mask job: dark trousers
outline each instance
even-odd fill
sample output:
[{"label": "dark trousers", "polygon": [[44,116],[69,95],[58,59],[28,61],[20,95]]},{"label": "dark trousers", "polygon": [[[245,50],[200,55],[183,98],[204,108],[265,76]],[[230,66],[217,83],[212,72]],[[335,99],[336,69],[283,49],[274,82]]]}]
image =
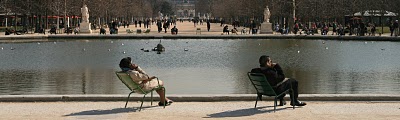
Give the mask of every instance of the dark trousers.
[{"label": "dark trousers", "polygon": [[[277,87],[276,92],[278,94],[279,94],[291,88],[294,90],[292,91],[288,91],[291,93],[293,92],[294,96],[291,95],[293,94],[290,94],[291,101],[293,98],[295,102],[296,100],[297,102],[298,94],[298,81],[292,78],[288,78],[290,79],[286,81]],[[284,99],[282,98],[286,95],[284,94],[281,96],[277,98],[280,99]]]}]

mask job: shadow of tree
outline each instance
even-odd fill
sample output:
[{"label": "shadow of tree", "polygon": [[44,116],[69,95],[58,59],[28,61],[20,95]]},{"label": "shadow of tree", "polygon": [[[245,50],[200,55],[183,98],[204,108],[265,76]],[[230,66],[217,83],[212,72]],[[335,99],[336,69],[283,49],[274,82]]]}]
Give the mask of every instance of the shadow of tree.
[{"label": "shadow of tree", "polygon": [[[267,113],[270,112],[274,112],[273,106],[268,106],[264,107],[259,107],[255,108],[241,109],[232,111],[228,111],[217,113],[207,115],[207,117],[202,117],[205,118],[215,118],[230,117],[234,117],[249,116],[257,114]],[[283,110],[288,108],[277,108],[276,111],[278,111]],[[272,109],[266,110],[262,110],[265,108],[270,108],[268,107],[272,107]]]},{"label": "shadow of tree", "polygon": [[[71,116],[88,115],[98,115],[113,114],[122,113],[135,112],[139,110],[139,108],[114,108],[116,109],[106,110],[93,110],[85,111],[74,113],[73,113],[66,115],[63,116]],[[146,108],[151,108],[152,106],[147,106],[149,107],[142,107],[142,111],[143,110]],[[153,106],[153,107],[157,107],[155,106]]]}]

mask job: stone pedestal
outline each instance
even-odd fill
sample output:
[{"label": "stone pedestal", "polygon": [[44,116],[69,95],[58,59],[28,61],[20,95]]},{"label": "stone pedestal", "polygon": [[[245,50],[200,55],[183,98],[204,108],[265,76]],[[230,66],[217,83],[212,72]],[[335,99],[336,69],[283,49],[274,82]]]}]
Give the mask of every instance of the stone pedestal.
[{"label": "stone pedestal", "polygon": [[80,23],[80,33],[92,33],[91,27],[91,23]]},{"label": "stone pedestal", "polygon": [[272,23],[262,23],[261,25],[260,34],[273,34],[272,25]]}]

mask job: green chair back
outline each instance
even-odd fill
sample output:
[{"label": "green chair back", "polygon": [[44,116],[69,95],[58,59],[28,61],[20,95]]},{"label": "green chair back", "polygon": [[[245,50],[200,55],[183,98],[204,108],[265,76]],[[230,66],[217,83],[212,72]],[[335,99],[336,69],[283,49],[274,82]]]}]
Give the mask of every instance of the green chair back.
[{"label": "green chair back", "polygon": [[251,82],[255,88],[257,92],[257,94],[260,94],[270,96],[277,96],[277,95],[274,90],[272,86],[269,83],[264,75],[265,74],[259,73],[254,73],[248,72],[248,76]]},{"label": "green chair back", "polygon": [[145,33],[149,33],[150,31],[150,29],[145,29],[147,30],[143,32]]},{"label": "green chair back", "polygon": [[[126,72],[120,71],[116,71],[118,72],[115,72],[118,77],[131,91],[128,95],[126,102],[125,107],[126,108],[129,101],[130,96],[133,92],[134,93],[144,94],[143,97],[141,101],[141,105],[139,109],[139,111],[140,111],[143,105],[143,103],[145,96],[149,93],[151,93],[151,106],[153,102],[153,93],[152,91],[159,89],[164,89],[164,97],[165,95],[165,88],[159,85],[160,86],[155,89],[149,90],[150,91],[145,91],[142,89],[141,89],[140,85],[133,81],[129,74]],[[165,107],[165,102],[164,104],[164,109]]]},{"label": "green chair back", "polygon": [[124,72],[120,71],[122,72],[116,72],[116,74],[121,81],[132,91],[134,91],[138,93],[138,92],[142,94],[146,94],[148,92],[145,92],[145,91],[141,89],[140,85],[133,81],[128,73]]}]

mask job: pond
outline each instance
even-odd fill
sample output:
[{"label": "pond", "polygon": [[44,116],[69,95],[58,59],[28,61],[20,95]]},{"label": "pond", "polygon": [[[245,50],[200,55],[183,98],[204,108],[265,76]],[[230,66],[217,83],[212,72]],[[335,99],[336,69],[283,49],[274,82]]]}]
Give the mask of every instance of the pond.
[{"label": "pond", "polygon": [[[60,40],[48,42],[10,43],[0,43],[0,95],[21,95],[64,94],[126,94],[130,92],[116,76],[114,72],[120,70],[118,66],[120,60],[124,57],[130,57],[150,75],[156,76],[164,81],[168,94],[241,94],[256,93],[246,74],[251,69],[259,66],[258,59],[260,55],[268,55],[272,57],[273,61],[278,63],[284,68],[285,76],[299,80],[299,93],[304,94],[398,94],[400,87],[400,42],[371,42],[357,41],[315,40],[251,39],[205,39],[161,40],[167,51],[158,54],[150,50],[159,43],[161,39],[142,40],[114,39],[92,40]],[[144,52],[142,48],[151,52]]]}]

